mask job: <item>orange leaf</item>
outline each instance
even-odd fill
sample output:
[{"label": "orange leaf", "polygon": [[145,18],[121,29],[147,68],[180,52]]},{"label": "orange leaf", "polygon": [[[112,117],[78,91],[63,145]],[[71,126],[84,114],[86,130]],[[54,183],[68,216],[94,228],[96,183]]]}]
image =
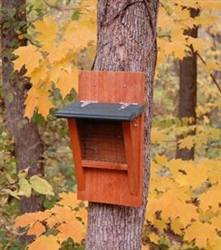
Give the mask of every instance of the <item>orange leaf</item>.
[{"label": "orange leaf", "polygon": [[53,207],[50,211],[53,213],[60,223],[67,222],[65,221],[75,220],[76,212],[71,210],[70,208],[65,206],[66,207],[57,206]]},{"label": "orange leaf", "polygon": [[79,204],[79,201],[77,199],[77,194],[72,192],[68,193],[62,193],[60,194],[61,200],[60,202],[59,200],[59,204],[64,206],[68,206],[72,208],[73,209],[77,208]]},{"label": "orange leaf", "polygon": [[68,223],[60,225],[57,229],[61,232],[57,235],[57,236],[61,242],[67,240],[69,237],[73,239],[75,241],[73,242],[81,243],[84,237],[84,229],[82,223],[76,219],[69,219],[69,221],[65,221]]},{"label": "orange leaf", "polygon": [[204,193],[199,197],[200,205],[200,206],[204,212],[205,211],[208,210],[211,206],[214,212],[219,210],[220,204],[219,206],[221,199],[221,189],[220,185],[214,185],[216,186],[212,186],[208,191]]},{"label": "orange leaf", "polygon": [[53,235],[48,235],[50,236],[41,235],[43,236],[38,237],[34,242],[28,245],[28,250],[58,250],[60,249],[60,245],[57,240],[57,237]]},{"label": "orange leaf", "polygon": [[34,235],[38,237],[39,236],[46,231],[45,225],[44,227],[41,222],[38,221],[36,222],[32,225],[30,227],[28,231],[27,230],[27,235]]},{"label": "orange leaf", "polygon": [[212,245],[216,244],[216,243],[219,239],[218,235],[216,233],[215,228],[211,225],[207,223],[203,223],[199,221],[195,221],[185,230],[185,234],[184,239],[188,241],[191,241],[195,239],[195,244],[200,248],[206,248],[209,242]]},{"label": "orange leaf", "polygon": [[40,212],[30,213],[26,213],[16,218],[15,222],[15,226],[18,228],[19,227],[25,227],[34,223],[37,221],[42,221],[46,219],[50,216],[50,211],[48,210],[43,211],[45,212],[38,211]]}]

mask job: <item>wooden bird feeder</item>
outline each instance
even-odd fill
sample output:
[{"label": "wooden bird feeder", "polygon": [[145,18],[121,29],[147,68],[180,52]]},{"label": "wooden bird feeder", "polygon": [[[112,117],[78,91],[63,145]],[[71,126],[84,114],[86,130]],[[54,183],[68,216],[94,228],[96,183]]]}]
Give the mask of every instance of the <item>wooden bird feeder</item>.
[{"label": "wooden bird feeder", "polygon": [[102,203],[106,203],[138,207],[142,205],[143,151],[143,122],[145,74],[138,72],[126,72],[84,71],[79,74],[79,89],[78,102],[74,102],[60,110],[56,113],[56,117],[68,119],[73,156],[76,172],[78,199]]}]

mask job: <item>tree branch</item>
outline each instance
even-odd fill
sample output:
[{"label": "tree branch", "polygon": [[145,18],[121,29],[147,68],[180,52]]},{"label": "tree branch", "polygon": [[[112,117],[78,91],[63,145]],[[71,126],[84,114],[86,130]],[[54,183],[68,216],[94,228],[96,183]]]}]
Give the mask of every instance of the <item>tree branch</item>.
[{"label": "tree branch", "polygon": [[[215,78],[213,74],[211,73],[209,74],[211,78],[217,87],[220,93],[221,93],[221,88]],[[196,53],[197,55],[203,64],[206,65],[206,63],[204,59],[202,57],[197,51]]]}]

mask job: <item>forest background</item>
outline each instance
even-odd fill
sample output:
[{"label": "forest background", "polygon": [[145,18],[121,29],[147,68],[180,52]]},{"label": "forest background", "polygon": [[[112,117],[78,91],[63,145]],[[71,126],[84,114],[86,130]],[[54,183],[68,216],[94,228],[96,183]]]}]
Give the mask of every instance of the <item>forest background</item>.
[{"label": "forest background", "polygon": [[[143,237],[143,249],[197,249],[218,250],[221,245],[221,191],[221,128],[220,121],[221,117],[220,54],[221,40],[220,27],[221,4],[217,1],[187,1],[184,7],[180,1],[171,1],[161,0],[158,21],[158,60],[155,80],[151,156],[151,181]],[[32,88],[27,92],[25,116],[37,123],[44,146],[44,159],[45,175],[27,177],[28,168],[16,173],[16,160],[13,154],[14,150],[13,138],[9,135],[5,120],[4,94],[0,83],[0,134],[0,249],[22,249],[26,246],[20,242],[19,238],[24,232],[23,226],[29,235],[36,235],[35,241],[28,245],[28,249],[38,249],[49,246],[55,249],[83,249],[87,216],[86,203],[76,201],[76,183],[66,121],[57,120],[54,115],[57,109],[76,99],[78,70],[90,70],[96,53],[96,1],[81,1],[76,3],[72,1],[27,1],[28,33],[29,44],[14,51],[17,58],[14,62],[14,69],[19,70],[25,64],[27,70],[26,77],[31,79]],[[191,123],[192,117],[178,118],[180,94],[180,63],[184,58],[193,56],[193,52],[197,54],[197,92],[196,123]],[[46,211],[18,216],[20,197],[24,195],[28,197],[37,194]],[[178,149],[190,149],[194,148],[194,159],[184,160],[175,156]],[[192,37],[183,31],[198,27],[198,37]],[[196,16],[191,16],[191,9],[200,10]],[[8,15],[14,16],[13,9]],[[12,99],[14,95],[8,95],[8,99]]]}]

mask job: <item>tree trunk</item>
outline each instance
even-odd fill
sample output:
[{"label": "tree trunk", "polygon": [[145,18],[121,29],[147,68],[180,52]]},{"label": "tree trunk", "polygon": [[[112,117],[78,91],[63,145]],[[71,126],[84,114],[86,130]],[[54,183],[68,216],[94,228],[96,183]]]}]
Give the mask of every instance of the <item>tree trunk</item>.
[{"label": "tree trunk", "polygon": [[[184,57],[182,61],[180,61],[180,70],[179,97],[178,112],[178,116],[180,119],[185,118],[190,118],[191,120],[188,125],[196,125],[196,113],[197,91],[197,56],[196,52],[192,51],[192,55],[190,56]],[[180,158],[184,160],[194,159],[194,146],[190,150],[186,148],[180,150],[177,144],[176,158]],[[195,38],[197,37],[197,27],[192,29],[184,31],[186,34]],[[199,11],[195,9],[191,9],[191,16],[194,17],[198,15]],[[192,131],[187,135],[194,135],[196,131]],[[178,137],[178,140],[185,137],[182,135]]]},{"label": "tree trunk", "polygon": [[158,0],[98,0],[98,47],[97,56],[94,65],[94,70],[109,71],[140,71],[146,73],[146,95],[145,114],[144,155],[143,204],[141,208],[137,208],[113,205],[94,203],[89,203],[88,226],[86,241],[86,250],[108,250],[113,249],[118,250],[137,250],[141,249],[142,238],[142,230],[144,219],[148,192],[150,159],[149,161],[150,143],[150,134],[153,100],[153,81],[156,62],[156,24],[158,9]]},{"label": "tree trunk", "polygon": [[[43,174],[43,164],[42,159],[43,149],[43,145],[40,138],[36,124],[30,121],[23,117],[24,113],[24,101],[27,89],[26,88],[29,84],[28,79],[24,77],[25,69],[24,67],[20,72],[13,73],[13,66],[12,62],[14,58],[13,53],[12,55],[13,50],[20,46],[24,46],[28,43],[22,35],[26,33],[27,27],[25,6],[26,2],[25,0],[2,0],[1,7],[2,12],[1,27],[1,42],[2,74],[4,97],[6,112],[7,125],[10,133],[14,140],[15,146],[15,153],[17,160],[17,169],[18,171],[22,169],[29,168],[28,175]],[[22,197],[20,204],[20,210],[21,214],[28,212],[33,212],[41,209],[41,205],[38,202],[36,197]]]}]

